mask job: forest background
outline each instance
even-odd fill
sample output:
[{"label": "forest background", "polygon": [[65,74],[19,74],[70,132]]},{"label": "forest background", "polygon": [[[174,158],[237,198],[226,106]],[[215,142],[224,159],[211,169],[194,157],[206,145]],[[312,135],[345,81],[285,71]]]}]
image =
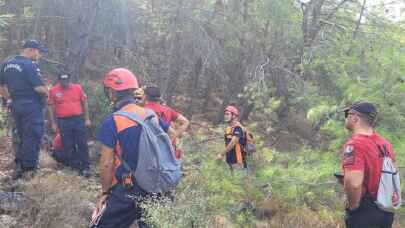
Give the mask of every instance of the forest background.
[{"label": "forest background", "polygon": [[[117,67],[128,67],[137,75],[142,85],[156,84],[161,88],[166,102],[193,121],[188,135],[180,141],[185,154],[183,163],[186,175],[177,193],[176,203],[165,206],[149,205],[149,220],[157,227],[210,227],[214,226],[236,227],[342,227],[343,211],[343,196],[341,188],[334,180],[332,174],[340,169],[340,150],[349,133],[344,129],[341,109],[355,100],[367,100],[377,105],[379,112],[377,131],[391,141],[397,154],[397,166],[405,168],[405,20],[393,21],[386,17],[386,9],[381,5],[369,6],[369,0],[121,0],[0,0],[0,56],[4,59],[19,52],[23,40],[30,38],[39,39],[50,51],[40,62],[43,77],[50,83],[54,83],[58,74],[69,73],[84,86],[88,95],[95,130],[108,112],[100,81],[108,70]],[[236,102],[242,111],[242,121],[255,135],[259,150],[253,161],[248,174],[231,175],[224,164],[215,161],[215,154],[223,149],[221,121],[224,107],[231,102]],[[397,215],[396,227],[405,226],[405,216],[401,210]],[[40,228],[44,218],[33,222]],[[50,225],[55,217],[46,213]]]}]

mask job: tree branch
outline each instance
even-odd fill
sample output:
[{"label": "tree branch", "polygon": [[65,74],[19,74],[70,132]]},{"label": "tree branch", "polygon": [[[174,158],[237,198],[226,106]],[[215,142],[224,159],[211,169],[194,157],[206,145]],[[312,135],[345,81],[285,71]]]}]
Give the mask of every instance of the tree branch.
[{"label": "tree branch", "polygon": [[366,0],[363,0],[363,3],[361,9],[359,18],[356,24],[355,30],[353,32],[353,40],[355,39],[358,33],[358,31],[360,27],[362,18],[363,18],[364,10],[365,10]]}]

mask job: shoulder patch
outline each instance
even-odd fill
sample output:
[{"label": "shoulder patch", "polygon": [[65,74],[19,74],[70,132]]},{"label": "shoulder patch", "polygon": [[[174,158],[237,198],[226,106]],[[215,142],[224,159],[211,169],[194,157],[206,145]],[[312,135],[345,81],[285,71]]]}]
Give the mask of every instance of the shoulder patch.
[{"label": "shoulder patch", "polygon": [[353,146],[351,145],[347,145],[344,150],[344,155],[347,156],[351,156],[353,153]]},{"label": "shoulder patch", "polygon": [[344,148],[343,159],[343,164],[344,166],[349,165],[353,165],[355,160],[355,157],[353,153],[353,145],[348,145]]}]

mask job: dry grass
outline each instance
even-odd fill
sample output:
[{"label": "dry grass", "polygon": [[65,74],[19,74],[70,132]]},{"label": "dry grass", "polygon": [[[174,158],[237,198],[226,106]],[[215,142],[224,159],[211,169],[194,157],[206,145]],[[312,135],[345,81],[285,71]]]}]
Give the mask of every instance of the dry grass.
[{"label": "dry grass", "polygon": [[93,209],[99,192],[99,184],[94,180],[88,180],[78,176],[77,174],[67,170],[62,171],[48,170],[43,170],[35,178],[21,186],[19,190],[24,192],[32,199],[36,202],[24,211],[17,215],[18,225],[15,227],[24,228],[43,228],[47,227],[51,228],[55,227],[62,228],[75,228],[88,227],[90,217]]}]

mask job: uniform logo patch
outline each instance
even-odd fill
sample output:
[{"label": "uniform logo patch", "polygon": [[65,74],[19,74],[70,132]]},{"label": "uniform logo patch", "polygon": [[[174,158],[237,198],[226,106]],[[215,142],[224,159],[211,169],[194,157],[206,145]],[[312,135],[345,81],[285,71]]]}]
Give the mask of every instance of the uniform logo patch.
[{"label": "uniform logo patch", "polygon": [[347,156],[351,156],[353,153],[353,146],[351,145],[347,145],[344,150],[344,155]]},{"label": "uniform logo patch", "polygon": [[62,93],[61,92],[57,92],[56,94],[55,92],[55,96],[59,98],[62,97]]},{"label": "uniform logo patch", "polygon": [[347,145],[344,149],[343,160],[343,164],[346,165],[350,165],[354,164],[355,156],[354,158],[353,150],[353,146],[351,145]]}]

